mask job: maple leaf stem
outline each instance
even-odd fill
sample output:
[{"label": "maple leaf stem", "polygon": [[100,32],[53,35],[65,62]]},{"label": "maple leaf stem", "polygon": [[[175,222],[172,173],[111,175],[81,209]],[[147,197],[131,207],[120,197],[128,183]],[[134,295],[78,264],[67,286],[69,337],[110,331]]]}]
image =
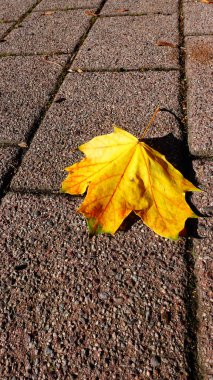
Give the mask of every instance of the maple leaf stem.
[{"label": "maple leaf stem", "polygon": [[157,115],[161,110],[159,106],[158,106],[153,115],[151,119],[145,129],[143,133],[140,137],[139,140],[140,138],[140,140],[144,138],[147,132],[154,120]]}]

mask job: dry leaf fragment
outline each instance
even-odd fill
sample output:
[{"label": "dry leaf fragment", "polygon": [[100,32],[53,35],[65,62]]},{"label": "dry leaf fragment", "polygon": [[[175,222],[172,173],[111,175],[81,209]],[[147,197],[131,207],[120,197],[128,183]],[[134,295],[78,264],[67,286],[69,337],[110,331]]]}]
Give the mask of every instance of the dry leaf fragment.
[{"label": "dry leaf fragment", "polygon": [[162,41],[160,40],[156,42],[156,45],[161,46],[166,46],[170,47],[175,48],[178,46],[174,44],[166,41]]},{"label": "dry leaf fragment", "polygon": [[28,147],[26,143],[25,142],[22,142],[18,143],[18,146],[22,148],[27,148]]},{"label": "dry leaf fragment", "polygon": [[98,15],[90,10],[86,10],[85,13],[86,15],[94,17],[98,17],[96,16]]},{"label": "dry leaf fragment", "polygon": [[212,4],[213,4],[213,1],[207,0],[200,0],[201,3]]},{"label": "dry leaf fragment", "polygon": [[114,12],[122,13],[127,12],[130,10],[128,9],[115,9]]},{"label": "dry leaf fragment", "polygon": [[56,12],[52,11],[46,11],[41,14],[43,15],[48,16],[51,15],[52,15]]},{"label": "dry leaf fragment", "polygon": [[53,61],[49,60],[49,57],[47,56],[42,57],[41,59],[50,64],[52,64],[58,66],[63,67],[63,65],[58,63],[58,62]]},{"label": "dry leaf fragment", "polygon": [[90,233],[109,233],[114,234],[126,217],[133,211],[142,219],[145,224],[161,236],[176,240],[183,229],[187,218],[193,218],[197,217],[186,202],[185,197],[185,191],[201,191],[183,177],[181,173],[170,164],[163,155],[139,140],[131,134],[115,126],[114,132],[107,135],[98,136],[78,148],[87,156],[82,161],[64,169],[69,173],[67,177],[62,183],[62,191],[73,195],[82,194],[87,190],[86,198],[78,210],[86,217]]}]

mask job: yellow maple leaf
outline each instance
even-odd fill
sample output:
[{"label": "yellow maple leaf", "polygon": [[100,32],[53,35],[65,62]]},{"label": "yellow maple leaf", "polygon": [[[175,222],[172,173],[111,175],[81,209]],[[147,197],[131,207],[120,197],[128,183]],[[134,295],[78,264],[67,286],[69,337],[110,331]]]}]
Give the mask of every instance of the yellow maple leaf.
[{"label": "yellow maple leaf", "polygon": [[145,224],[161,236],[176,240],[183,229],[187,218],[193,218],[197,217],[186,202],[185,197],[185,191],[200,191],[164,158],[166,157],[139,140],[131,134],[115,126],[114,132],[109,134],[96,137],[78,148],[87,156],[83,160],[65,169],[69,173],[67,177],[62,183],[62,191],[73,195],[82,194],[88,189],[86,197],[78,211],[86,217],[90,233],[109,233],[114,234],[126,217],[133,211],[142,219]]}]

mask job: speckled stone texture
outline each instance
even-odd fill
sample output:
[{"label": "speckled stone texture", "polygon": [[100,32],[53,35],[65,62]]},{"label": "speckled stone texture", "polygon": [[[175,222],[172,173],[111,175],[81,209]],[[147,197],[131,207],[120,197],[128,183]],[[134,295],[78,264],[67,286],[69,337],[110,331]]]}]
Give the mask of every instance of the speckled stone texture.
[{"label": "speckled stone texture", "polygon": [[0,23],[0,40],[4,34],[13,24],[12,22],[10,23]]},{"label": "speckled stone texture", "polygon": [[0,20],[11,21],[16,20],[30,9],[35,5],[37,1],[35,0],[1,0],[0,3]]},{"label": "speckled stone texture", "polygon": [[178,0],[160,0],[156,1],[138,0],[108,0],[102,10],[101,14],[105,15],[118,14],[127,14],[135,13],[139,14],[144,13],[157,13],[168,14],[175,13],[178,9]]},{"label": "speckled stone texture", "polygon": [[15,159],[17,155],[18,151],[18,149],[13,147],[3,148],[0,145],[0,189],[2,188],[3,182],[8,171],[12,169],[15,163]]},{"label": "speckled stone texture", "polygon": [[199,304],[198,316],[200,321],[199,334],[199,347],[201,363],[203,367],[205,375],[205,380],[209,380],[212,379],[213,373],[213,363],[212,359],[213,355],[213,322],[212,318],[213,314],[213,252],[213,162],[202,160],[194,161],[193,167],[199,183],[204,192],[199,194],[194,194],[192,200],[202,214],[207,216],[199,219],[198,226],[198,232],[201,239],[195,239],[194,244],[194,249],[196,257],[196,270],[198,282]]},{"label": "speckled stone texture", "polygon": [[[98,135],[112,132],[112,124],[114,123],[139,137],[152,115],[158,104],[180,116],[178,97],[178,81],[179,75],[175,72],[147,72],[145,73],[97,73],[69,74],[62,86],[42,125],[39,129],[12,184],[13,189],[46,189],[58,190],[61,182],[65,175],[64,168],[80,158],[80,153],[72,151],[83,143]],[[161,150],[174,165],[180,164],[181,154],[181,135],[178,123],[174,116],[166,112],[161,112],[146,136],[153,139],[147,141],[156,149]]]},{"label": "speckled stone texture", "polygon": [[89,239],[84,220],[74,212],[80,200],[66,197],[24,196],[8,194],[4,199],[0,209],[1,214],[0,221],[1,238],[0,242],[2,318],[3,326],[1,357],[1,379],[8,379],[13,377],[35,380],[50,379],[143,379],[186,380],[188,369],[185,361],[184,342],[187,333],[185,325],[186,315],[184,297],[187,275],[183,257],[184,241],[172,242],[157,236],[140,222],[135,223],[127,232],[119,232],[113,237],[105,235]]},{"label": "speckled stone texture", "polygon": [[101,1],[102,0],[43,0],[36,8],[36,10],[42,10],[61,9],[65,9],[82,7],[83,8],[97,7],[100,5]]},{"label": "speckled stone texture", "polygon": [[213,67],[213,36],[194,37],[186,37],[186,73],[188,88],[187,96],[188,100],[188,105],[189,147],[192,154],[200,156],[211,156],[213,153],[213,117],[212,113],[213,95],[212,89],[213,85],[212,71]]},{"label": "speckled stone texture", "polygon": [[190,2],[185,4],[184,5],[184,29],[185,35],[195,35],[212,34],[213,32],[213,9],[212,4],[205,4],[197,2],[196,3]]},{"label": "speckled stone texture", "polygon": [[0,143],[6,141],[18,143],[25,139],[28,133],[42,108],[48,100],[50,94],[53,89],[57,79],[62,70],[67,58],[66,56],[47,57],[53,63],[49,63],[44,57],[5,57],[0,60],[0,108]]},{"label": "speckled stone texture", "polygon": [[168,16],[162,15],[149,15],[138,17],[131,16],[119,17],[110,17],[98,19],[80,50],[73,64],[73,68],[94,69],[118,69],[122,68],[127,69],[154,68],[178,68],[178,52],[177,48],[155,45],[160,39],[174,44],[178,44],[178,32],[177,15],[172,15]]},{"label": "speckled stone texture", "polygon": [[88,28],[91,17],[85,14],[83,10],[75,10],[71,11],[58,11],[46,16],[44,12],[33,12],[24,20],[20,27],[13,30],[0,45],[0,53],[6,52],[22,54],[33,53],[47,53],[47,54],[59,52],[66,53],[71,53],[82,35]]}]

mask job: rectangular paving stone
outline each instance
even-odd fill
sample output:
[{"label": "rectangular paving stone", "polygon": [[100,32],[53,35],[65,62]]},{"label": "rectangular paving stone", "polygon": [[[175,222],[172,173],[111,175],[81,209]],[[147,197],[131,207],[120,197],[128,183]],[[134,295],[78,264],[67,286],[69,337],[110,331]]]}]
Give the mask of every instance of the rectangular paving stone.
[{"label": "rectangular paving stone", "polygon": [[187,272],[184,260],[184,241],[174,242],[158,237],[141,222],[136,222],[127,232],[118,232],[113,237],[105,235],[89,237],[84,220],[74,212],[80,200],[66,197],[55,197],[8,194],[4,199],[0,209],[1,291],[1,308],[3,328],[2,335],[1,378],[23,378],[40,379],[54,378],[107,379],[157,378],[166,380],[187,379],[189,371],[185,357],[184,346],[187,333],[186,324],[186,311],[184,302],[187,280]]},{"label": "rectangular paving stone", "polygon": [[6,175],[13,167],[15,163],[15,159],[17,155],[19,149],[11,147],[6,148],[0,147],[0,190],[2,186]]},{"label": "rectangular paving stone", "polygon": [[199,211],[206,216],[198,219],[198,233],[201,239],[194,239],[194,250],[196,257],[196,271],[198,282],[199,306],[198,314],[199,322],[199,347],[201,363],[205,372],[204,379],[211,379],[213,375],[213,363],[212,359],[213,355],[213,327],[212,323],[213,309],[213,287],[212,283],[213,271],[213,195],[213,162],[202,160],[195,160],[193,166],[198,181],[203,191],[202,193],[193,195],[192,200]]},{"label": "rectangular paving stone", "polygon": [[12,22],[7,22],[9,23],[0,23],[0,40],[4,34],[13,24]]},{"label": "rectangular paving stone", "polygon": [[50,15],[45,15],[44,12],[33,12],[24,20],[20,27],[13,30],[5,39],[5,41],[0,44],[0,53],[7,52],[19,54],[35,53],[44,53],[48,54],[58,52],[67,53],[71,53],[82,35],[88,28],[91,17],[85,14],[83,10],[73,10],[71,11],[57,11]]},{"label": "rectangular paving stone", "polygon": [[185,4],[183,8],[184,12],[184,31],[185,35],[199,35],[212,34],[213,32],[213,8],[211,4],[206,4],[197,2],[195,3],[190,2]]},{"label": "rectangular paving stone", "polygon": [[[138,73],[97,73],[69,74],[61,88],[43,123],[40,127],[32,143],[12,184],[12,189],[42,189],[59,190],[62,179],[66,176],[64,168],[79,160],[81,155],[74,150],[83,143],[98,135],[112,132],[112,124],[114,123],[139,137],[158,105],[166,108],[180,116],[179,103],[178,98],[179,94],[178,73],[174,72],[152,72]],[[178,123],[174,116],[166,112],[161,112],[148,132],[147,138],[154,138],[148,141],[155,149],[159,149],[175,165],[180,165],[181,153],[181,136]]]},{"label": "rectangular paving stone", "polygon": [[47,57],[52,63],[42,57],[5,57],[0,60],[0,138],[0,142],[20,142],[25,140],[36,119],[37,119],[41,110],[49,99],[49,96],[55,85],[58,77],[68,57],[66,56]]},{"label": "rectangular paving stone", "polygon": [[117,15],[136,13],[138,14],[143,13],[164,13],[169,14],[174,13],[178,11],[178,0],[163,0],[157,1],[137,0],[131,1],[133,0],[108,0],[102,9],[101,14],[106,15],[117,14]]},{"label": "rectangular paving stone", "polygon": [[102,0],[44,0],[36,6],[36,10],[44,10],[59,9],[63,9],[76,8],[83,7],[87,8],[92,7],[97,7],[100,5],[101,1]]},{"label": "rectangular paving stone", "polygon": [[1,0],[0,3],[0,20],[10,21],[11,20],[16,20],[25,13],[34,5],[36,4],[36,0]]},{"label": "rectangular paving stone", "polygon": [[101,18],[97,20],[80,50],[73,64],[73,68],[77,68],[93,70],[100,69],[120,69],[161,68],[178,68],[178,49],[165,46],[157,46],[157,42],[161,40],[169,42],[173,44],[178,44],[178,32],[177,15],[172,15],[168,16],[162,15],[149,15],[138,17],[131,16],[119,17],[113,17]]},{"label": "rectangular paving stone", "polygon": [[186,72],[188,88],[187,96],[188,102],[188,112],[189,140],[189,147],[192,154],[199,156],[211,156],[213,153],[213,117],[212,113],[213,93],[212,89],[213,85],[212,71],[213,65],[213,36],[206,36],[200,37],[195,36],[186,38]]}]

